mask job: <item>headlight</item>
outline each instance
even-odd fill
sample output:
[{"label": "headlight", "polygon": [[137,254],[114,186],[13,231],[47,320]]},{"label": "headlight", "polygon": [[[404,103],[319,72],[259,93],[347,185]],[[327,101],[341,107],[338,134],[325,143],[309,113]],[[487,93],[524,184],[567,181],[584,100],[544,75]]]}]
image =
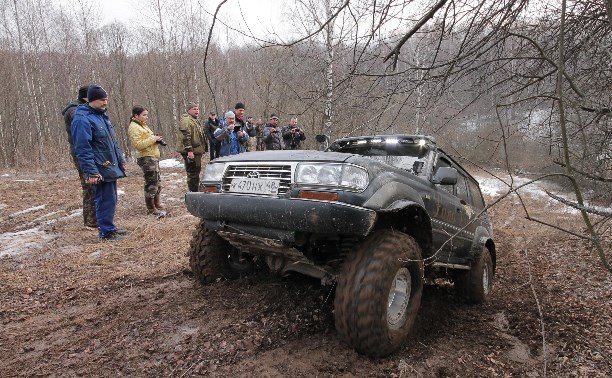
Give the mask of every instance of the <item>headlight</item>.
[{"label": "headlight", "polygon": [[206,182],[221,182],[223,174],[225,170],[225,164],[221,163],[213,163],[207,165],[201,178],[201,181]]},{"label": "headlight", "polygon": [[368,174],[366,170],[359,166],[349,164],[331,163],[299,163],[296,169],[295,183],[300,184],[305,184],[321,186],[344,187],[359,190],[364,190],[369,184]]}]

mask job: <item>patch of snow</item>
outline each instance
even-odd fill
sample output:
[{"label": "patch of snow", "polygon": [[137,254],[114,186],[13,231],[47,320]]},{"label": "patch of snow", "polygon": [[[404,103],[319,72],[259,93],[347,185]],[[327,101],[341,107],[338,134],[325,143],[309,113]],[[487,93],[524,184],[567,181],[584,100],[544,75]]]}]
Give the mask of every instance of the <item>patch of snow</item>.
[{"label": "patch of snow", "polygon": [[28,179],[17,179],[12,181],[16,182],[35,182],[38,180]]},{"label": "patch of snow", "polygon": [[183,167],[183,163],[175,159],[165,159],[159,162],[160,169],[161,168],[168,168]]},{"label": "patch of snow", "polygon": [[49,234],[38,228],[35,228],[12,233],[6,233],[0,234],[0,258],[7,256],[13,256],[36,250],[40,250],[46,242],[57,237],[57,235]]},{"label": "patch of snow", "polygon": [[10,218],[14,217],[36,211],[43,210],[46,208],[46,205],[40,205],[38,206],[29,208],[12,214],[13,215],[9,215]]},{"label": "patch of snow", "polygon": [[7,174],[3,174],[2,177],[8,177],[11,175]]},{"label": "patch of snow", "polygon": [[118,188],[117,191],[117,195],[125,195],[125,193],[124,189],[120,188]]}]

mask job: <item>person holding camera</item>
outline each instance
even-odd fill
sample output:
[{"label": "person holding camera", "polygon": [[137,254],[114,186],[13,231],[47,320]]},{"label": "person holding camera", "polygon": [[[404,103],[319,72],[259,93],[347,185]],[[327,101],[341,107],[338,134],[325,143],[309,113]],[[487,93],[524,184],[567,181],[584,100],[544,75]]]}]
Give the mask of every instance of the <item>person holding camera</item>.
[{"label": "person holding camera", "polygon": [[270,117],[269,123],[266,124],[263,131],[263,136],[262,140],[265,146],[265,150],[280,150],[284,149],[283,139],[278,126],[279,120],[278,116],[273,112]]},{"label": "person holding camera", "polygon": [[220,143],[220,157],[234,155],[241,153],[246,152],[249,137],[246,131],[242,130],[242,126],[235,123],[235,112],[229,111],[224,114],[224,126],[215,131],[214,136]]},{"label": "person holding camera", "polygon": [[297,125],[297,117],[292,117],[290,120],[290,124],[282,128],[282,136],[284,141],[285,149],[296,150],[301,149],[301,142],[306,139],[304,132]]},{"label": "person holding camera", "polygon": [[144,175],[144,196],[148,214],[161,215],[162,206],[160,198],[161,186],[159,163],[160,152],[159,145],[166,146],[163,136],[155,135],[148,125],[148,109],[139,105],[135,105],[132,110],[131,120],[128,130],[128,135],[132,143],[136,149],[137,164],[141,167]]}]

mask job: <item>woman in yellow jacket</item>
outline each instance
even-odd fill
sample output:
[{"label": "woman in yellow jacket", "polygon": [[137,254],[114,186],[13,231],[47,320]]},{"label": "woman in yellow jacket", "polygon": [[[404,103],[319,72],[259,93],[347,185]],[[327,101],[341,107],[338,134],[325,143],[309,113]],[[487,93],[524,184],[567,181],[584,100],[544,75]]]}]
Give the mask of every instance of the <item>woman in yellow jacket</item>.
[{"label": "woman in yellow jacket", "polygon": [[137,163],[142,169],[144,176],[144,196],[148,214],[160,215],[163,208],[160,201],[161,183],[160,177],[159,162],[160,153],[159,148],[159,144],[166,145],[163,136],[155,135],[147,125],[148,115],[148,109],[139,105],[135,105],[132,110],[131,121],[128,130],[129,137],[136,150]]}]

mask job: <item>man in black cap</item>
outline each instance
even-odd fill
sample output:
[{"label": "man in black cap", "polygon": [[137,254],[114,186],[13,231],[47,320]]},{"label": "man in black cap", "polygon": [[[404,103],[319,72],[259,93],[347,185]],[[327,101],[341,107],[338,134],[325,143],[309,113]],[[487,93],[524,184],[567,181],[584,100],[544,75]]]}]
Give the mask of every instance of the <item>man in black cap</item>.
[{"label": "man in black cap", "polygon": [[208,133],[210,146],[210,161],[211,161],[219,157],[221,144],[214,136],[215,131],[220,127],[220,123],[218,119],[215,111],[210,111],[208,119],[206,123],[206,129]]},{"label": "man in black cap", "polygon": [[246,121],[244,118],[245,109],[245,105],[241,102],[237,102],[239,103],[236,103],[235,108],[233,113],[235,114],[234,127],[235,132],[242,131],[242,132],[246,132]]},{"label": "man in black cap", "polygon": [[123,240],[127,230],[117,228],[114,223],[114,218],[117,202],[117,189],[116,180],[125,176],[126,164],[123,154],[118,144],[114,129],[107,115],[108,97],[107,92],[101,87],[97,85],[90,85],[87,92],[88,103],[78,106],[75,112],[71,127],[76,157],[86,179],[86,182],[94,186],[96,207],[96,215],[99,227],[99,237],[104,240]]},{"label": "man in black cap", "polygon": [[64,118],[66,130],[70,147],[70,153],[74,164],[77,169],[82,187],[83,207],[83,219],[85,227],[93,229],[97,229],[98,227],[95,210],[95,195],[93,185],[88,184],[79,165],[75,152],[71,129],[71,125],[77,106],[87,103],[87,94],[88,86],[80,86],[78,93],[78,98],[70,103],[63,109],[62,114]]}]

